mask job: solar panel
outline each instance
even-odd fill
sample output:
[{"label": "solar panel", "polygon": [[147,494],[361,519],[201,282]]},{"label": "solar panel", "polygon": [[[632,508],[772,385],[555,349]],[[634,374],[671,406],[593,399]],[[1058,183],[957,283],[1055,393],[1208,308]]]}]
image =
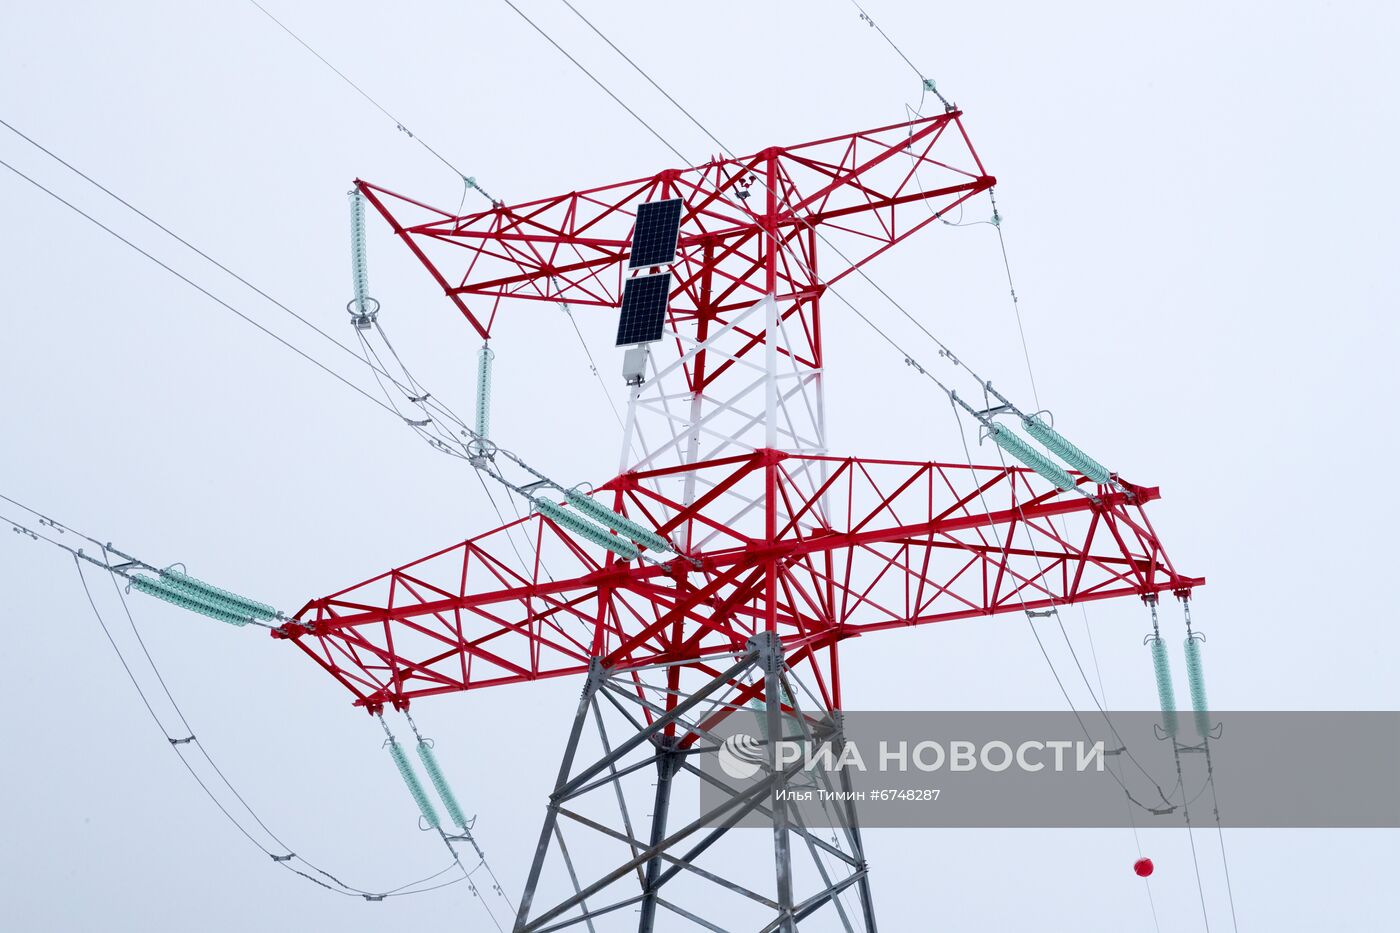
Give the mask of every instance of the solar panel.
[{"label": "solar panel", "polygon": [[625,281],[616,342],[616,346],[624,346],[661,340],[664,327],[672,276],[667,273],[632,278]]},{"label": "solar panel", "polygon": [[629,265],[633,269],[669,264],[675,257],[683,201],[678,198],[643,203],[638,206]]}]

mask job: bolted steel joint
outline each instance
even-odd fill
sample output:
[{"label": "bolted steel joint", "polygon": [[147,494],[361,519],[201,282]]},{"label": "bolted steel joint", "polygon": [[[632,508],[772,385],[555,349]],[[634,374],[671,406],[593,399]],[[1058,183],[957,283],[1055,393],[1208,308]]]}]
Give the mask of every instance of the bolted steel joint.
[{"label": "bolted steel joint", "polygon": [[775,632],[759,632],[748,639],[747,646],[749,650],[756,653],[758,663],[765,673],[779,673],[783,667],[783,655],[781,638]]}]

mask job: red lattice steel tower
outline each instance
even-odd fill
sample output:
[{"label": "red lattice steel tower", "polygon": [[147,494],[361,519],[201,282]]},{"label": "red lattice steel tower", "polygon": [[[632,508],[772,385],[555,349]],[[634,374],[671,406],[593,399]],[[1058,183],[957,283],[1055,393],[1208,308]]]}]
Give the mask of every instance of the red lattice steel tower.
[{"label": "red lattice steel tower", "polygon": [[[620,682],[657,691],[655,703],[642,703],[638,746],[651,751],[663,776],[674,752],[703,738],[686,697],[727,695],[733,704],[759,701],[791,715],[794,703],[774,694],[775,676],[804,676],[827,711],[841,708],[840,643],[875,631],[1115,597],[1187,592],[1203,582],[1173,568],[1143,509],[1159,492],[1118,478],[1103,485],[1076,474],[1077,488],[1063,491],[1025,468],[834,456],[827,449],[822,393],[824,293],[859,267],[994,184],[970,142],[959,111],[532,201],[458,216],[362,181],[356,183],[483,339],[514,300],[615,308],[620,302],[637,204],[678,197],[684,203],[664,341],[651,346],[646,369],[631,385],[621,472],[593,493],[609,507],[671,539],[682,556],[653,563],[625,559],[579,540],[539,513],[480,534],[303,606],[287,636],[372,711],[442,694],[565,675],[588,675],[585,694],[516,929],[598,921],[587,902],[603,892],[577,880],[559,908],[534,908],[544,852],[555,840],[560,795],[583,786],[568,779],[586,706]],[[627,835],[633,858],[608,884],[637,874],[644,930],[659,904],[704,926],[697,914],[659,897],[678,842],[667,837],[663,801],[650,840]],[[763,896],[777,929],[789,929],[852,884],[861,891],[864,926],[874,925],[857,833],[849,847],[851,881],[824,879],[812,905],[791,893],[794,878],[781,843],[776,893]],[[531,544],[522,565],[510,538]]]}]

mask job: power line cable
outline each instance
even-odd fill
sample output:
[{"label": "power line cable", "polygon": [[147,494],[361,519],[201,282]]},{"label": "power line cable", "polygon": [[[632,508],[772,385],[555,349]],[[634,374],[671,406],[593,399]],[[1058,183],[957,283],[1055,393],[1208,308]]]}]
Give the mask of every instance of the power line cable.
[{"label": "power line cable", "polygon": [[[406,417],[399,411],[382,379],[386,378],[403,392],[404,388],[377,358],[372,363],[367,356],[362,358],[288,307],[162,224],[7,122],[0,120],[5,127],[96,187],[291,315],[343,350],[369,366],[388,402],[379,401],[359,387],[173,268],[3,160],[0,164],[129,246],[148,259],[286,346],[410,426],[440,451],[456,456],[463,456],[452,449],[451,444],[422,430],[423,426]],[[448,417],[463,429],[470,431],[461,418],[422,390],[416,400],[422,405],[426,404]],[[381,328],[379,332],[411,383],[420,387],[399,358]],[[504,526],[506,520],[492,498],[492,506]],[[517,550],[517,556],[524,568],[528,566]],[[414,398],[411,393],[404,391],[404,395]],[[366,345],[366,351],[374,352]]]},{"label": "power line cable", "polygon": [[856,0],[851,0],[852,5],[859,11],[861,20],[867,23],[869,27],[874,28],[890,47],[920,79],[924,80],[923,74],[885,31],[875,21]]},{"label": "power line cable", "polygon": [[[199,741],[173,697],[141,638],[133,620],[131,624],[144,653],[182,724],[188,731],[188,738],[172,736],[165,727],[97,605],[78,556],[75,552],[73,560],[86,599],[108,642],[151,719],[161,731],[183,765],[205,794],[230,823],[250,842],[280,866],[331,891],[348,896],[376,899],[393,894],[404,895],[434,890],[442,885],[420,891],[410,889],[439,877],[445,869],[380,895],[350,886],[298,855],[270,830],[217,766]],[[279,855],[256,838],[229,809],[180,751],[184,744],[195,744],[219,777],[262,830],[288,854]],[[334,882],[338,888],[306,873],[289,863],[294,859]]]},{"label": "power line cable", "polygon": [[375,398],[359,386],[233,306],[155,256],[62,197],[52,190],[0,158],[0,165],[123,243],[183,282],[284,346],[373,403],[392,413],[393,409]]},{"label": "power line cable", "polygon": [[[475,190],[495,206],[498,201],[478,183],[475,177],[468,176],[434,149],[421,137],[413,133],[397,118],[344,72],[332,63],[304,39],[255,0],[248,0],[282,30],[341,79],[346,84],[383,114],[395,123],[397,129],[418,142],[463,180],[464,188],[458,210],[460,214],[468,189]],[[588,360],[590,370],[597,379],[615,419],[622,426],[621,418],[594,361],[591,353],[573,318],[572,310],[567,302],[559,301],[560,308],[569,316],[580,344]]]},{"label": "power line cable", "polygon": [[335,338],[308,319],[199,247],[78,167],[1,117],[0,125],[30,145],[87,182],[129,210],[301,323],[353,358],[360,359],[351,348]]},{"label": "power line cable", "polygon": [[616,103],[626,111],[652,135],[685,164],[690,164],[690,160],[649,124],[607,86],[565,49],[547,32],[510,0],[502,0],[553,47],[571,62]]},{"label": "power line cable", "polygon": [[[1108,701],[1087,612],[1084,604],[1080,602],[1079,606],[1099,688],[1099,696],[1104,704],[1108,706]],[[1125,804],[1136,848],[1139,858],[1144,857],[1135,815],[1131,804]],[[1153,919],[1154,929],[1159,933],[1161,929],[1152,892],[1150,878],[1143,877],[1144,885]],[[1121,770],[1121,762],[1117,765]]]},{"label": "power line cable", "polygon": [[494,199],[477,185],[474,179],[468,176],[421,137],[412,132],[406,125],[389,111],[359,85],[322,55],[294,31],[255,0],[248,1],[284,32],[309,52],[363,98],[389,119],[394,122],[398,130],[417,142],[427,151],[456,175],[465,184],[463,196],[467,187],[476,190],[494,204]]},{"label": "power line cable", "polygon": [[[383,390],[383,380],[387,379],[401,390],[404,388],[393,375],[388,372],[388,367],[376,356],[372,362],[368,356],[358,355],[350,348],[317,326],[305,317],[217,259],[195,245],[123,197],[36,140],[0,118],[0,124],[32,146],[86,181],[120,204],[195,253],[307,327],[356,360],[365,363],[370,369]],[[449,419],[461,427],[466,428],[466,423],[447,406],[423,391],[413,379],[412,375],[402,363],[383,331],[379,328],[380,335],[412,384],[417,385],[416,394],[422,398],[414,398],[415,393],[403,392],[411,400]],[[174,274],[179,275],[172,269],[154,258],[144,250],[136,249]],[[79,210],[80,214],[117,236],[121,237],[95,220],[90,216]],[[399,417],[404,417],[392,403],[392,399],[387,407],[392,408]],[[246,320],[249,319],[235,309],[230,309]],[[403,418],[410,426],[414,426],[411,419]],[[265,328],[260,328],[272,336],[277,337]],[[195,284],[186,278],[188,284]],[[22,176],[36,184],[32,179]],[[51,191],[43,189],[52,195]],[[425,434],[420,429],[419,434]],[[74,206],[68,203],[69,208]],[[362,346],[364,341],[361,337]]]},{"label": "power line cable", "polygon": [[[379,332],[415,391],[409,392],[367,345],[367,356],[360,356],[287,306],[81,170],[1,118],[0,124],[194,252],[301,322],[342,350],[369,367],[386,398],[383,402],[200,285],[7,162],[0,160],[0,164],[206,296],[309,361],[407,424],[439,451],[466,459],[453,449],[454,439],[444,440],[442,434],[435,437],[412,419],[405,417],[393,402],[392,397],[384,383],[386,379],[421,408],[430,409],[428,421],[433,421],[432,411],[446,418],[465,431],[472,430],[451,409],[424,390],[404,364],[380,327]],[[496,510],[504,525],[504,517]]]}]

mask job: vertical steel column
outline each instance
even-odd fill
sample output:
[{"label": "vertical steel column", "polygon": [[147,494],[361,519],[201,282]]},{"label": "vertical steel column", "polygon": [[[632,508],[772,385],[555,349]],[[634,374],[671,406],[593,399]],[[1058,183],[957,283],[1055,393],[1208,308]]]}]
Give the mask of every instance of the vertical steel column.
[{"label": "vertical steel column", "polygon": [[[840,782],[845,796],[844,805],[846,829],[853,855],[859,862],[859,875],[857,886],[866,933],[876,933],[877,929],[872,895],[869,882],[869,871],[865,857],[859,824],[855,808],[853,787],[849,772],[844,767],[840,771]],[[834,713],[838,724],[838,737],[835,743],[835,754],[839,757],[845,745],[843,714],[838,711]]]},{"label": "vertical steel column", "polygon": [[668,735],[657,738],[657,781],[649,845],[658,851],[647,863],[645,868],[643,900],[641,904],[638,933],[653,933],[659,887],[658,882],[663,862],[661,844],[666,836],[667,820],[674,776],[679,769],[680,755],[678,751],[678,739],[674,736]]},{"label": "vertical steel column", "polygon": [[[776,777],[782,773],[778,763],[778,743],[782,737],[782,684],[783,658],[781,640],[775,633],[765,632],[754,636],[751,641],[758,649],[758,660],[765,679],[766,721],[768,744],[768,762],[771,774]],[[770,804],[773,816],[773,832],[779,924],[777,930],[781,933],[795,933],[796,928],[793,918],[793,898],[789,833],[787,804],[783,793],[787,783],[785,778],[775,781],[770,792]]]}]

